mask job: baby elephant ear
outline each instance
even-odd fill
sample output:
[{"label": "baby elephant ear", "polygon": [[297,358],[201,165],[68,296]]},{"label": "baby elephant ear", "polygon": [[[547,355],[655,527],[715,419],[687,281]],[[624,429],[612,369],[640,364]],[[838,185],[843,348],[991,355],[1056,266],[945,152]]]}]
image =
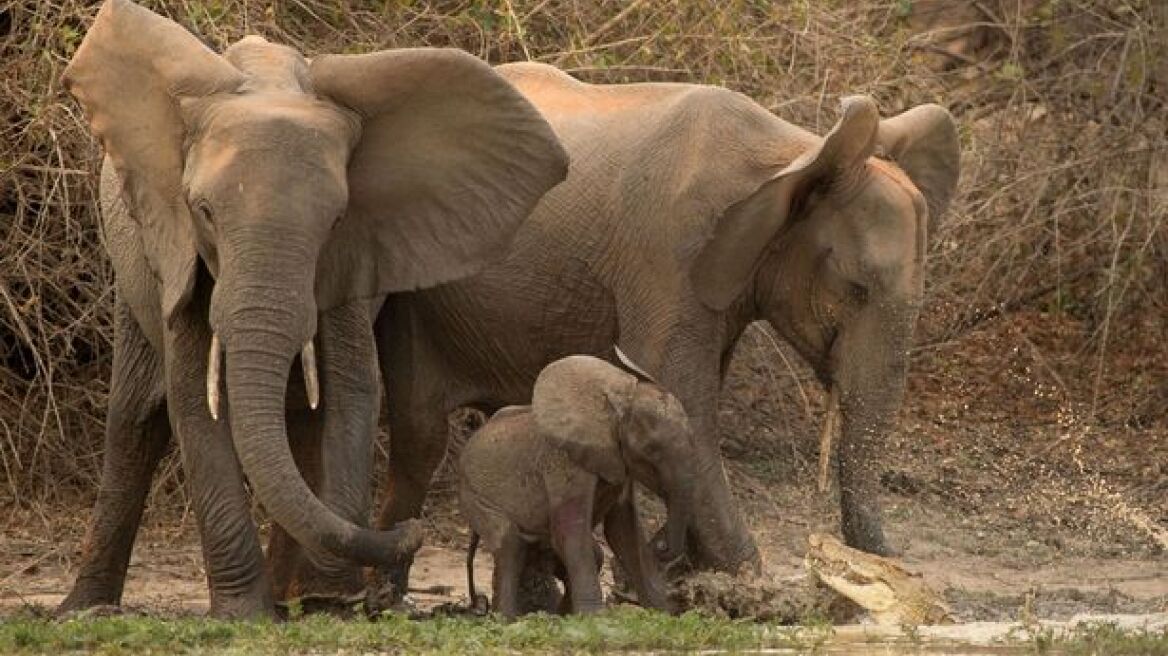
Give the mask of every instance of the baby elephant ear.
[{"label": "baby elephant ear", "polygon": [[533,388],[532,413],[536,433],[550,444],[565,451],[575,463],[611,484],[622,484],[628,475],[621,453],[617,433],[621,417],[628,409],[636,382],[633,376],[600,359],[588,356],[571,356],[552,363],[541,372]]}]

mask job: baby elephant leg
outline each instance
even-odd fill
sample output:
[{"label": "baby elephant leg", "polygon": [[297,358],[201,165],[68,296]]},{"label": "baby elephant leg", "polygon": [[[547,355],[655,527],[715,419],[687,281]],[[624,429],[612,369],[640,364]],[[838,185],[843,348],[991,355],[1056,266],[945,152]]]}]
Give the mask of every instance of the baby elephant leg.
[{"label": "baby elephant leg", "polygon": [[497,613],[510,620],[520,614],[520,583],[523,570],[527,545],[522,539],[516,529],[512,527],[504,532],[499,543],[499,547],[494,553],[494,568],[492,581],[493,593],[492,605]]},{"label": "baby elephant leg", "polygon": [[634,496],[631,489],[625,493],[624,498],[617,502],[606,516],[604,521],[605,535],[616,559],[627,573],[642,605],[662,610],[672,611],[665,590],[665,585],[650,547],[644,539],[634,502]]},{"label": "baby elephant leg", "polygon": [[573,612],[586,614],[604,609],[604,601],[595,554],[595,541],[592,535],[591,526],[594,493],[590,489],[587,495],[567,500],[553,511],[552,526],[552,545],[563,563],[567,574],[567,584]]},{"label": "baby elephant leg", "polygon": [[[562,563],[553,554],[548,554],[555,562],[555,576],[564,585],[564,593],[555,612],[560,615],[567,615],[571,613],[571,584],[566,571]],[[593,547],[594,556],[598,572],[603,569],[604,561],[604,553],[602,547],[594,541]]]}]

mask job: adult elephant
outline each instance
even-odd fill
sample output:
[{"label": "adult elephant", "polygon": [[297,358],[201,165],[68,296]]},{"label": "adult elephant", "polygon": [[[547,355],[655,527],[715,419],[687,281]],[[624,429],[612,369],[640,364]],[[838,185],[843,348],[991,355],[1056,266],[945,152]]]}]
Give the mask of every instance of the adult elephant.
[{"label": "adult elephant", "polygon": [[884,121],[868,97],[846,98],[838,124],[823,138],[783,121],[744,96],[719,88],[682,84],[588,85],[546,65],[516,64],[497,68],[543,112],[572,157],[567,180],[544,197],[518,234],[506,259],[473,278],[391,299],[377,325],[391,421],[391,481],[379,523],[385,527],[418,515],[432,471],[444,453],[447,412],[460,406],[494,407],[527,402],[535,376],[546,363],[574,352],[608,356],[613,342],[683,401],[702,446],[696,471],[715,498],[697,507],[694,520],[715,528],[691,533],[718,537],[693,544],[699,564],[728,571],[758,560],[756,545],[736,511],[717,513],[714,508],[733,508],[718,449],[716,408],[720,383],[737,341],[750,321],[767,320],[813,368],[842,413],[839,467],[843,533],[849,544],[877,554],[890,552],[881,527],[875,459],[893,427],[904,389],[910,340],[922,295],[926,241],[945,212],[959,173],[959,144],[953,120],[939,105],[923,105]]},{"label": "adult elephant", "polygon": [[[175,23],[125,0],[107,0],[65,72],[63,83],[82,105],[106,155],[102,169],[103,226],[117,281],[117,323],[103,474],[78,580],[62,608],[118,603],[148,484],[172,432],[177,435],[200,531],[214,615],[238,616],[273,613],[272,581],[265,568],[240,469],[274,521],[309,551],[313,565],[351,581],[355,563],[387,565],[412,552],[421,540],[417,530],[374,531],[362,526],[367,520],[368,456],[378,405],[370,298],[446,282],[476,271],[504,248],[541,195],[566,174],[566,155],[537,111],[489,66],[461,51],[425,49],[317,57],[310,63],[294,50],[256,37],[243,38],[220,57]],[[289,447],[289,426],[296,435],[303,467],[321,475],[321,499],[305,484]],[[291,368],[299,354],[304,375],[292,377],[292,401],[286,404]],[[323,398],[320,418],[304,417]],[[320,345],[323,377],[316,371],[316,345]]]}]

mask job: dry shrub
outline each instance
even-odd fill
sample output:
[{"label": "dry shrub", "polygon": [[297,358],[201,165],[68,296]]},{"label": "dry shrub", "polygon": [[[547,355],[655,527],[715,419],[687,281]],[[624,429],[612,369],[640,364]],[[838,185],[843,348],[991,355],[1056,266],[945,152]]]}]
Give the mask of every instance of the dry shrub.
[{"label": "dry shrub", "polygon": [[[1088,327],[1066,347],[1088,366],[1088,401],[1118,375],[1108,367],[1117,348],[1137,361],[1161,347],[1168,310],[1164,281],[1168,278],[1165,96],[1168,92],[1163,2],[1092,0],[945,0],[790,3],[749,1],[461,0],[423,2],[159,0],[144,4],[184,24],[217,49],[250,32],[295,45],[308,54],[423,45],[458,46],[496,63],[525,59],[550,62],[590,82],[665,80],[716,83],[742,91],[787,119],[823,134],[835,122],[839,96],[860,92],[874,95],[887,115],[930,100],[950,106],[962,127],[964,174],[951,216],[933,240],[927,298],[920,334],[922,360],[986,320],[1028,308],[1070,317]],[[99,461],[102,408],[109,363],[110,274],[100,247],[94,180],[98,155],[76,107],[56,81],[98,7],[69,0],[9,0],[0,5],[0,130],[0,397],[0,504],[50,500],[77,488],[91,495]],[[763,451],[782,459],[815,458],[788,438],[806,433],[820,405],[818,390],[799,363],[779,358],[769,332],[754,330],[746,340],[726,407],[731,454]],[[1131,391],[1163,411],[1165,394],[1147,380]]]}]

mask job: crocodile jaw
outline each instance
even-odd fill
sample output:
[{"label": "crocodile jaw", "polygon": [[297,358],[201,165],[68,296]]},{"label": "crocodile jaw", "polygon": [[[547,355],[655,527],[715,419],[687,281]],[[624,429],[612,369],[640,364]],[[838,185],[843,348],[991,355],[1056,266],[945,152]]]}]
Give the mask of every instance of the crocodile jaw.
[{"label": "crocodile jaw", "polygon": [[822,582],[868,611],[878,625],[898,625],[903,623],[899,603],[895,593],[890,586],[879,580],[871,580],[860,582],[849,580],[847,576],[829,574],[810,562],[805,562],[805,566],[816,573]]}]

